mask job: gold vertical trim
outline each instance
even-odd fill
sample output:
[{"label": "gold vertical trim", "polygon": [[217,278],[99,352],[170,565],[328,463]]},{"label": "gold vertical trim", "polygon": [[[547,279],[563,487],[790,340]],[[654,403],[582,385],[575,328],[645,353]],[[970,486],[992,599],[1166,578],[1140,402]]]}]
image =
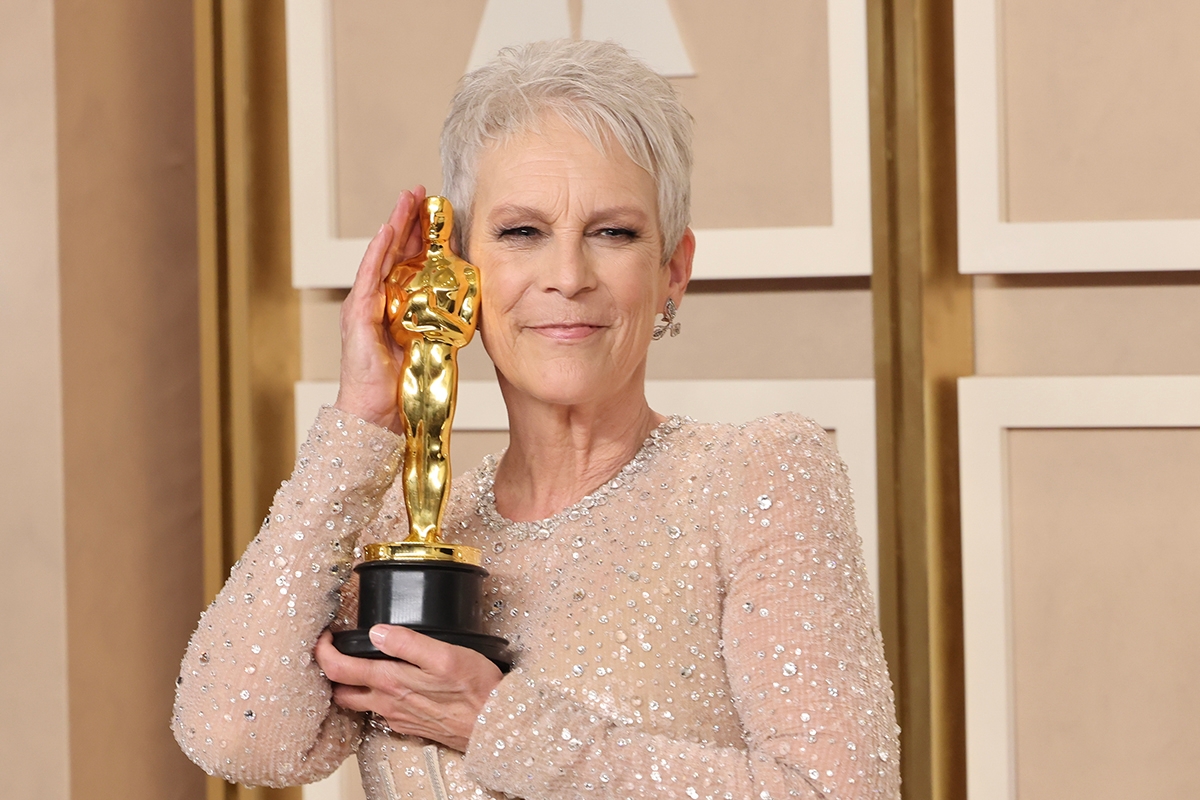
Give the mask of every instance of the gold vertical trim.
[{"label": "gold vertical trim", "polygon": [[[299,376],[299,297],[291,287],[288,219],[286,71],[283,0],[194,0],[198,176],[202,402],[202,432],[205,602],[216,596],[231,566],[255,534],[275,488],[290,470],[294,452],[291,387]],[[214,778],[207,783],[207,800],[298,800],[300,789],[278,790],[233,786]]]},{"label": "gold vertical trim", "polygon": [[[225,326],[223,308],[224,242],[223,107],[224,94],[221,88],[220,5],[209,0],[194,0],[194,16],[198,229],[199,305],[201,383],[202,537],[204,603],[216,596],[224,579],[227,556],[224,510],[224,470],[223,331]],[[230,800],[230,786],[219,778],[209,776],[206,781],[206,800]]]},{"label": "gold vertical trim", "polygon": [[217,89],[219,78],[218,10],[213,3],[198,0],[194,3],[198,220],[199,299],[201,377],[204,589],[206,602],[218,592],[222,578],[224,559],[222,505],[222,353],[221,332],[223,328],[222,297],[224,207],[220,158],[221,93]]},{"label": "gold vertical trim", "polygon": [[254,465],[256,447],[252,409],[253,381],[249,349],[251,290],[251,262],[250,229],[255,210],[250,207],[250,185],[253,179],[250,146],[250,128],[255,121],[248,90],[247,55],[249,33],[245,0],[221,0],[221,90],[225,99],[222,119],[225,220],[225,379],[226,470],[225,495],[227,521],[226,540],[232,554],[240,554],[257,529],[255,521],[266,509],[254,509]]},{"label": "gold vertical trim", "polygon": [[868,5],[872,130],[872,165],[875,262],[872,283],[876,347],[882,627],[896,689],[902,736],[901,762],[905,798],[965,798],[965,724],[963,696],[961,586],[956,377],[973,373],[972,282],[957,271],[952,0],[875,0]]}]

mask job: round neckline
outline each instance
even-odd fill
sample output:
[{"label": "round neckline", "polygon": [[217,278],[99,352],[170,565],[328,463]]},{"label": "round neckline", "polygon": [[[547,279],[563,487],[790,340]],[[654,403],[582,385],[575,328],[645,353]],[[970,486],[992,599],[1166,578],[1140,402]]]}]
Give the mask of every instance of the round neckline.
[{"label": "round neckline", "polygon": [[614,475],[575,503],[544,519],[525,521],[510,520],[499,512],[495,504],[494,485],[496,470],[505,451],[485,456],[477,474],[477,513],[488,528],[494,531],[510,531],[517,540],[532,539],[548,539],[555,529],[565,522],[576,520],[589,514],[592,508],[605,505],[612,494],[625,486],[633,476],[645,470],[656,453],[666,447],[668,437],[681,428],[687,418],[672,414],[651,431],[633,457]]}]

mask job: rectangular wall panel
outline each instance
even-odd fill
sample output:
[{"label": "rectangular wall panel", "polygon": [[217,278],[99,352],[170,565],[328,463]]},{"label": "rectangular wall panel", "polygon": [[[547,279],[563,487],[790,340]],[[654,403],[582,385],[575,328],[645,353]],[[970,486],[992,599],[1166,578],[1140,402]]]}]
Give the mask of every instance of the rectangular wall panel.
[{"label": "rectangular wall panel", "polygon": [[[751,10],[713,0],[678,0],[670,17],[695,69],[695,76],[671,78],[697,120],[694,210],[698,244],[694,276],[707,279],[871,274],[871,243],[866,14],[864,4],[805,0],[764,0]],[[347,287],[368,241],[402,189],[418,182],[439,191],[438,136],[450,97],[489,16],[485,0],[451,4],[433,14],[416,0],[373,0],[351,3],[334,0],[287,0],[289,136],[293,225],[294,284],[299,287]],[[421,62],[420,81],[408,80],[413,63],[394,46],[395,41],[438,39],[438,57]],[[631,21],[629,44],[645,44],[642,20]],[[748,242],[763,255],[747,257]],[[393,89],[379,93],[381,79]]]},{"label": "rectangular wall panel", "polygon": [[1018,429],[1008,431],[1010,586],[1011,590],[1013,729],[1017,799],[1028,800],[1117,797],[1136,769],[1137,797],[1155,800],[1200,796],[1200,735],[1194,722],[1200,713],[1200,686],[1194,678],[1200,658],[1200,640],[1191,631],[1200,613],[1200,459],[1200,428]]},{"label": "rectangular wall panel", "polygon": [[1200,169],[1200,37],[1196,4],[1188,0],[1167,0],[1149,5],[1127,0],[1099,4],[1082,0],[955,0],[954,9],[957,155],[959,270],[964,273],[1105,272],[1200,269],[1200,181],[1193,179]]},{"label": "rectangular wall panel", "polygon": [[1193,489],[1200,478],[1200,376],[1085,378],[967,378],[959,380],[965,646],[969,800],[1038,800],[1055,797],[1122,797],[1133,780],[1139,797],[1168,798],[1192,796],[1200,786],[1194,765],[1200,757],[1200,737],[1192,721],[1200,711],[1200,696],[1191,677],[1196,648],[1189,632],[1200,608],[1194,577],[1200,565],[1200,508]]}]

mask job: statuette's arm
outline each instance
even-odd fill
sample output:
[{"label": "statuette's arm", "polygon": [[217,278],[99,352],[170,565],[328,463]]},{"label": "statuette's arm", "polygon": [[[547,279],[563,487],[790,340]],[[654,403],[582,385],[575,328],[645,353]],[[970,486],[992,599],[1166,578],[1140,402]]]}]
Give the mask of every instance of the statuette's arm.
[{"label": "statuette's arm", "polygon": [[[440,340],[453,344],[457,347],[465,346],[472,339],[473,327],[460,316],[447,312],[430,302],[431,291],[424,290],[419,293],[415,293],[410,302],[411,313],[404,316],[401,323],[406,330],[416,334],[437,333]],[[418,299],[418,295],[424,295],[423,299]]]},{"label": "statuette's arm", "polygon": [[479,279],[478,270],[472,265],[465,263],[464,270],[466,289],[459,313],[459,317],[473,331],[477,323],[475,318],[479,291]]}]

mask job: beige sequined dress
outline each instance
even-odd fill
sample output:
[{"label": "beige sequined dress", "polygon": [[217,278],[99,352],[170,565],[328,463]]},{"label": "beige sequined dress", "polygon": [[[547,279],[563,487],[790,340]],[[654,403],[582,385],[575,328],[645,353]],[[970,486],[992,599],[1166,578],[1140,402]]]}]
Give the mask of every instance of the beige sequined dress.
[{"label": "beige sequined dress", "polygon": [[647,798],[835,798],[899,796],[898,745],[892,694],[843,467],[820,427],[796,415],[778,415],[741,426],[704,424],[673,418],[659,427],[618,475],[574,506],[541,523],[512,523],[497,514],[490,490],[495,460],[457,478],[447,513],[446,538],[484,549],[489,632],[508,638],[517,650],[516,665],[483,708],[465,754],[390,732],[384,725],[331,704],[330,687],[311,656],[314,643],[325,626],[353,627],[355,598],[342,588],[361,544],[401,537],[406,525],[397,476],[402,440],[386,430],[328,408],[321,412],[261,530],[200,622],[182,662],[173,727],[182,749],[204,769],[237,782],[278,786],[318,780],[356,749],[369,799],[515,796],[532,800]]}]

